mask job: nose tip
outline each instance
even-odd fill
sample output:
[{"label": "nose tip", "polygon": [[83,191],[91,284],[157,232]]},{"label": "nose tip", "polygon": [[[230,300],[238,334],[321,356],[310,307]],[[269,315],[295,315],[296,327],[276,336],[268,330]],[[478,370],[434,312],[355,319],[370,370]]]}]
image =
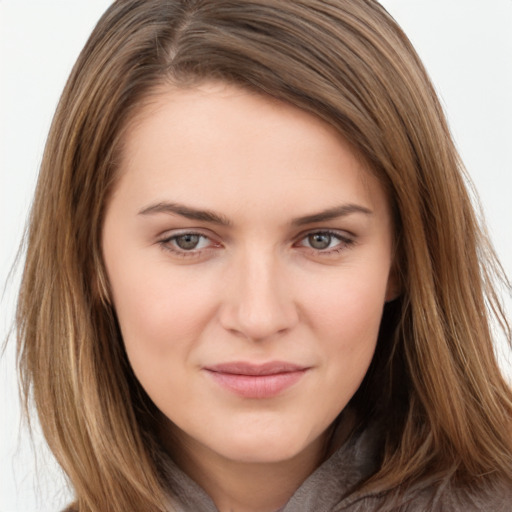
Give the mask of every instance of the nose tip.
[{"label": "nose tip", "polygon": [[221,315],[221,322],[224,328],[232,332],[254,341],[260,341],[286,332],[293,328],[298,321],[298,312],[292,296],[290,287],[286,286],[286,281],[282,276],[278,279],[274,268],[267,264],[264,268],[260,265],[256,268],[246,267],[239,272],[237,276],[231,275],[230,286],[227,286],[225,303]]},{"label": "nose tip", "polygon": [[235,317],[235,321],[231,325],[230,330],[238,332],[242,334],[247,338],[256,341],[267,339],[275,335],[283,333],[290,329],[293,324],[291,317],[282,305],[272,305],[269,303],[256,305],[253,303],[249,305],[246,302],[241,304]]}]

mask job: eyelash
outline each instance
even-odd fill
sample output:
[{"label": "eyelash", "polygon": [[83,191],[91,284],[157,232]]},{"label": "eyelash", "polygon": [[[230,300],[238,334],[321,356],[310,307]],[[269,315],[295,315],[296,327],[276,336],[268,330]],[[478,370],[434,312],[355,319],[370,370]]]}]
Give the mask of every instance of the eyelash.
[{"label": "eyelash", "polygon": [[332,238],[337,239],[339,243],[335,247],[328,249],[316,249],[313,247],[301,246],[312,251],[316,254],[327,255],[333,255],[338,254],[343,251],[347,249],[355,243],[355,240],[346,235],[344,235],[337,231],[325,230],[320,230],[318,231],[311,231],[301,235],[298,241],[301,242],[312,236],[317,235],[326,235]]},{"label": "eyelash", "polygon": [[[294,243],[294,247],[302,247],[322,256],[326,256],[338,254],[354,245],[355,240],[349,236],[343,235],[339,232],[330,230],[314,230],[302,234],[298,237],[297,242]],[[170,252],[176,256],[184,258],[198,257],[208,251],[221,247],[222,244],[214,242],[217,247],[207,247],[200,249],[193,249],[189,250],[173,247],[172,243],[181,237],[187,236],[195,236],[212,241],[212,239],[202,233],[191,231],[184,231],[165,238],[157,242],[164,250]],[[339,241],[337,245],[330,249],[318,249],[298,244],[304,241],[309,237],[316,235],[326,235]]]},{"label": "eyelash", "polygon": [[[158,241],[163,250],[170,252],[175,256],[186,258],[196,257],[204,253],[215,248],[210,247],[206,247],[198,250],[197,249],[187,250],[176,247],[173,247],[172,243],[181,237],[187,236],[196,236],[202,239],[206,239],[212,241],[212,239],[203,233],[191,231],[183,231],[185,232],[178,233]],[[220,242],[215,244],[219,247],[221,246]]]}]

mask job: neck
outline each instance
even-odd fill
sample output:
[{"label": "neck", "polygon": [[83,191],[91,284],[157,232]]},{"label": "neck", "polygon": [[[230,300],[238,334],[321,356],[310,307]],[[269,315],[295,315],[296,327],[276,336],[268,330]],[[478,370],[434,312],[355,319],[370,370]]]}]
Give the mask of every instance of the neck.
[{"label": "neck", "polygon": [[245,462],[226,458],[187,436],[183,431],[177,432],[175,427],[169,432],[169,424],[161,432],[161,438],[167,451],[177,465],[209,495],[219,512],[275,512],[284,507],[295,492],[315,469],[339,447],[343,444],[353,429],[355,421],[354,415],[346,411],[342,421],[310,444],[292,458],[276,462]]},{"label": "neck", "polygon": [[320,464],[325,456],[325,435],[316,440],[295,456],[287,460],[268,463],[254,463],[235,461],[225,458],[192,440],[175,444],[170,452],[175,463],[209,495],[220,512],[274,512],[283,507],[302,483]]}]

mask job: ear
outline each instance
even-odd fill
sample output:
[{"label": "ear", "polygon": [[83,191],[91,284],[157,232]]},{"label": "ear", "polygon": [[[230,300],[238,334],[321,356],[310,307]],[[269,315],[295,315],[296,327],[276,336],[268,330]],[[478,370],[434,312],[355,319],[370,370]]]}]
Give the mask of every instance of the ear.
[{"label": "ear", "polygon": [[400,276],[398,270],[397,271],[396,258],[394,260],[389,273],[385,297],[385,303],[390,302],[396,299],[400,296],[402,292],[402,288]]}]

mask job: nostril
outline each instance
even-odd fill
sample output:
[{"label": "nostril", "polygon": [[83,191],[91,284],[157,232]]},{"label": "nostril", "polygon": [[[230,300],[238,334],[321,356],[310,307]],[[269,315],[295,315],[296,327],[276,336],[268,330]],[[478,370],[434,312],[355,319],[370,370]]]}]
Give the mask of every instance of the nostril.
[{"label": "nostril", "polygon": [[286,270],[279,266],[280,262],[272,251],[255,250],[252,246],[252,250],[242,251],[230,270],[229,281],[223,291],[220,319],[224,328],[245,338],[253,340],[262,340],[278,335],[282,335],[294,327],[298,320],[298,316],[291,292],[293,288],[286,277]]},{"label": "nostril", "polygon": [[242,301],[237,303],[233,303],[223,308],[221,315],[221,325],[232,333],[245,338],[257,341],[278,335],[282,335],[292,329],[296,324],[298,320],[298,314],[293,304],[285,301],[269,303]]}]

